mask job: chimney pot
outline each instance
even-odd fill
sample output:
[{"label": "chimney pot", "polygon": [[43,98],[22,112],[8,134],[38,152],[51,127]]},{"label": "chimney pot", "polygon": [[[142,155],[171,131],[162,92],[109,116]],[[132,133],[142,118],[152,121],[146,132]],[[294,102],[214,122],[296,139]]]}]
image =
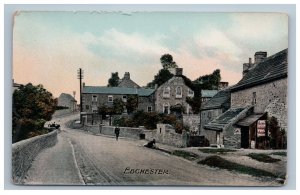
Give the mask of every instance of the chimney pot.
[{"label": "chimney pot", "polygon": [[176,68],[176,76],[182,76],[183,69],[181,68]]}]

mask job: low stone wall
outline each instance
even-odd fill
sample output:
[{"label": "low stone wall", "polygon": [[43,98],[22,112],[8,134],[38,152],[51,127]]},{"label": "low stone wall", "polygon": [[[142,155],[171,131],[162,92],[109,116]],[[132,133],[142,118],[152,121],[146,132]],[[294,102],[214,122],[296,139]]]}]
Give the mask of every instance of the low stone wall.
[{"label": "low stone wall", "polygon": [[12,181],[16,184],[22,184],[24,178],[34,159],[43,149],[54,146],[56,144],[57,140],[57,131],[55,130],[51,132],[50,133],[38,136],[28,139],[20,141],[16,143],[12,144]]},{"label": "low stone wall", "polygon": [[69,114],[74,113],[74,111],[70,109],[64,109],[60,110],[56,110],[52,116],[54,118]]},{"label": "low stone wall", "polygon": [[[115,127],[113,126],[102,126],[101,129],[99,125],[85,125],[84,128],[84,130],[89,131],[96,134],[102,133],[100,134],[115,136],[114,130],[115,132]],[[120,128],[120,132],[119,136],[121,137],[125,137],[137,139],[140,139],[140,134],[143,134],[143,128],[124,127],[118,127]]]}]

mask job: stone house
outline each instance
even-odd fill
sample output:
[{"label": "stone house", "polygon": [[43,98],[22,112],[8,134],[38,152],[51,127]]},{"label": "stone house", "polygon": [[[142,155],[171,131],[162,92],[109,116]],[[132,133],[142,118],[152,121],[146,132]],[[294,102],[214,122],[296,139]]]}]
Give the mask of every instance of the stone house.
[{"label": "stone house", "polygon": [[70,110],[72,111],[76,111],[77,109],[77,102],[73,96],[69,94],[63,93],[61,93],[57,100],[57,105],[59,106],[66,107]]},{"label": "stone house", "polygon": [[192,111],[191,106],[186,102],[186,98],[189,97],[194,97],[194,92],[191,88],[187,86],[183,75],[182,74],[182,68],[176,68],[176,72],[174,76],[157,88],[155,94],[155,111],[159,113],[161,113],[170,114],[172,109],[177,108],[182,111],[179,111],[179,112],[188,114],[193,112]]},{"label": "stone house", "polygon": [[84,84],[82,93],[83,105],[83,110],[86,114],[97,113],[99,107],[104,105],[108,107],[114,106],[113,105],[114,100],[118,98],[122,100],[123,102],[127,102],[127,98],[132,95],[137,96],[138,100],[138,110],[143,110],[146,112],[150,112],[154,111],[154,89],[137,88],[119,87],[110,87],[90,86],[85,86]]},{"label": "stone house", "polygon": [[119,82],[118,87],[122,87],[133,88],[140,88],[140,86],[134,82],[134,81],[130,79],[130,74],[129,72],[125,72],[123,79],[120,79]]},{"label": "stone house", "polygon": [[224,113],[204,126],[206,130],[216,131],[220,133],[220,139],[219,143],[226,147],[235,148],[261,148],[268,141],[265,139],[267,134],[266,125],[265,126],[267,118],[274,116],[277,118],[280,128],[287,131],[287,80],[288,74],[287,70],[288,64],[287,58],[289,50],[285,49],[267,58],[267,52],[255,52],[255,60],[253,64],[250,59],[246,67],[244,63],[243,77],[236,85],[230,88],[231,98],[231,108]]},{"label": "stone house", "polygon": [[205,130],[204,127],[207,124],[229,109],[230,107],[230,91],[231,90],[227,89],[225,90],[221,90],[208,101],[204,103],[201,107],[200,112],[200,120],[199,135],[204,136],[209,142],[209,144],[215,144],[219,145],[222,143],[219,143],[220,139],[220,132],[218,131]]}]

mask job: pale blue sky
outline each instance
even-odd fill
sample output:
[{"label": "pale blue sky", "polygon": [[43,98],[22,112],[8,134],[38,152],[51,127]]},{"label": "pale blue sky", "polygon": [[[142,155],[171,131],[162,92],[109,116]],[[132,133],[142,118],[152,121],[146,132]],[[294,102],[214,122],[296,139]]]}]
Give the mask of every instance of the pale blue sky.
[{"label": "pale blue sky", "polygon": [[75,91],[79,92],[76,72],[79,67],[83,68],[86,85],[105,85],[112,72],[118,71],[121,78],[126,70],[131,73],[131,78],[140,85],[145,85],[150,82],[161,67],[159,57],[165,53],[170,53],[179,66],[183,68],[183,73],[190,78],[194,79],[202,75],[210,73],[217,68],[221,69],[222,80],[234,84],[241,79],[242,71],[242,64],[252,57],[256,51],[267,51],[271,55],[288,47],[288,18],[286,14],[272,13],[226,13],[140,12],[125,14],[118,12],[19,12],[15,18],[14,25],[14,53],[13,72],[15,81],[21,83],[31,82],[35,84],[41,83],[57,97],[61,92],[70,93]]}]

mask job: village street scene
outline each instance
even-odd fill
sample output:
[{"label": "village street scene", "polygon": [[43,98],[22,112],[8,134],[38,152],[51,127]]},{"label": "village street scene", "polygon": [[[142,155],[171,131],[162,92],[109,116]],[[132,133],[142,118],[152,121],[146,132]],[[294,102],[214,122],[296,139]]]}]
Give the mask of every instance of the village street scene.
[{"label": "village street scene", "polygon": [[[233,28],[234,24],[241,19],[240,15],[228,14],[220,15],[194,15],[153,13],[153,15],[139,13],[128,16],[121,14],[90,14],[83,12],[76,15],[62,12],[58,14],[63,20],[58,19],[56,13],[40,13],[22,12],[15,16],[15,30],[14,71],[12,81],[12,117],[12,183],[24,185],[123,185],[236,186],[282,186],[286,184],[287,174],[287,166],[288,106],[287,101],[288,59],[287,28],[267,39],[265,45],[260,42],[261,36],[247,35],[252,42],[240,41],[243,45],[235,43],[239,36],[232,32],[221,31],[221,18]],[[258,18],[267,18],[271,23],[268,29],[257,34],[268,32],[275,26],[287,23],[287,16],[280,14],[245,14],[243,19],[257,24]],[[207,40],[203,38],[196,39],[183,38],[186,31],[196,32],[194,26],[200,22],[211,31],[206,35],[216,37]],[[173,38],[183,23],[179,17],[186,17],[193,27],[184,29],[177,40],[173,39],[169,46],[159,45],[161,40]],[[161,21],[167,30],[156,30],[149,36],[147,23],[159,25]],[[33,26],[31,30],[35,37],[27,37],[23,31],[27,27],[29,18]],[[145,20],[145,24],[140,26],[145,32],[135,28],[138,20]],[[24,77],[26,71],[36,71],[42,73]],[[66,31],[71,29],[84,35],[70,35]],[[32,44],[40,50],[32,51],[24,46]],[[100,27],[91,27],[91,21],[99,21]],[[63,37],[61,48],[57,48],[56,41]],[[97,31],[105,33],[102,37],[95,37]],[[214,25],[219,28],[220,32],[216,32],[211,29]],[[125,34],[128,25],[133,33]],[[120,20],[127,25],[122,26],[116,21]],[[82,28],[77,28],[77,23],[82,23]],[[55,41],[49,41],[51,36],[55,37]],[[154,23],[156,17],[162,20]],[[194,49],[200,54],[193,55]],[[166,17],[169,25],[164,24]],[[52,28],[51,33],[45,29]],[[76,25],[72,26],[75,18]],[[71,43],[71,36],[75,37]]]}]

